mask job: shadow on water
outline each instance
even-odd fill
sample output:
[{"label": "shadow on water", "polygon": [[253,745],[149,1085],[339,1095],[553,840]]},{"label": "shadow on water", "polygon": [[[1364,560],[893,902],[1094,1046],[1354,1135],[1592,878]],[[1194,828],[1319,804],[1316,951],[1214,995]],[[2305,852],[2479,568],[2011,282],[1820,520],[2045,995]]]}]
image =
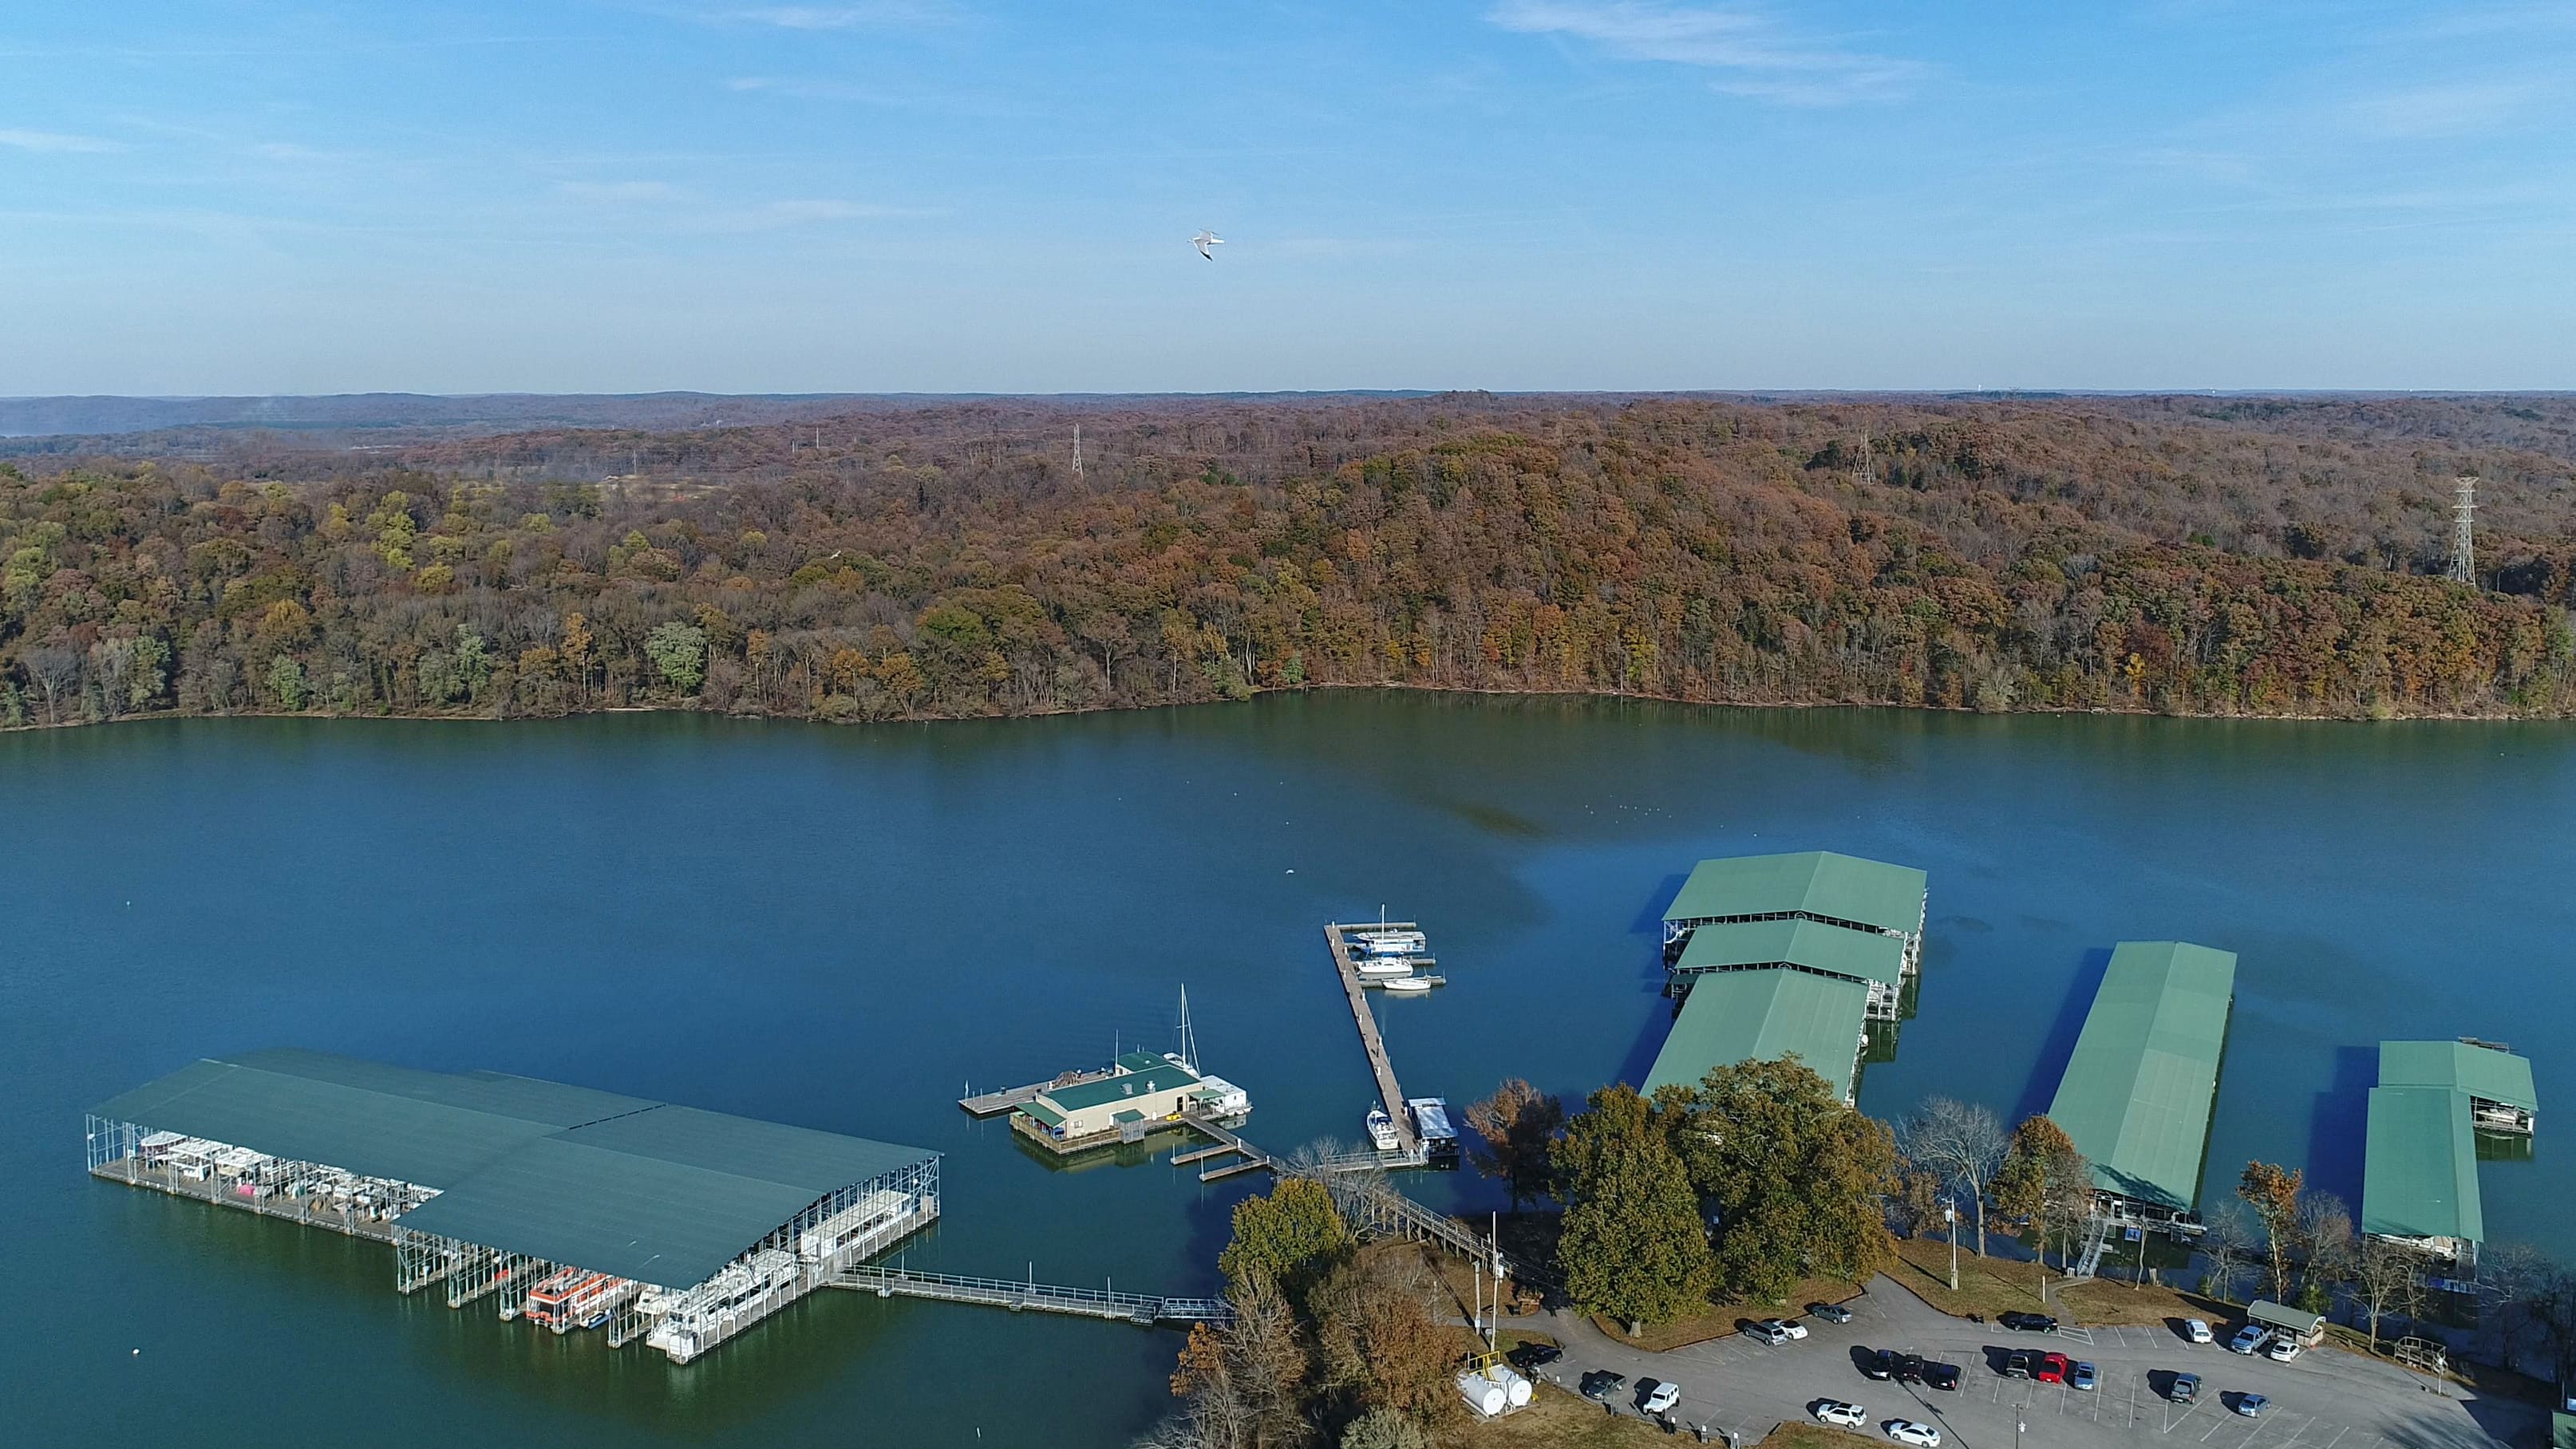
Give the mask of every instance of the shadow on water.
[{"label": "shadow on water", "polygon": [[2012,1116],[2014,1122],[2048,1110],[2106,972],[2111,952],[2100,948],[2086,950],[2082,963],[2048,1032],[2040,1044],[2033,1068]]},{"label": "shadow on water", "polygon": [[2335,1193],[2357,1207],[2360,1202],[2366,1135],[2368,1093],[2378,1079],[2376,1047],[2342,1046],[2334,1049],[2331,1084],[2316,1095],[2312,1109],[2306,1168],[2307,1180],[2312,1186]]}]

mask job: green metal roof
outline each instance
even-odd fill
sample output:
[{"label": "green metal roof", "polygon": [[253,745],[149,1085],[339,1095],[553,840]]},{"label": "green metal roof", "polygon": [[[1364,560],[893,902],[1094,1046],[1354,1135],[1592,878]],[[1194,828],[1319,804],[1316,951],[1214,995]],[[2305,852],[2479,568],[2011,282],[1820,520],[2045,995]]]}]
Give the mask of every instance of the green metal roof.
[{"label": "green metal roof", "polygon": [[1911,934],[1922,926],[1927,875],[1920,870],[1826,852],[1799,853],[1704,860],[1695,867],[1664,916],[1667,921],[1803,913]]},{"label": "green metal roof", "polygon": [[1797,966],[1852,979],[1901,984],[1904,955],[1904,944],[1894,936],[1794,918],[1705,924],[1696,928],[1674,968],[1683,972],[1781,965]]},{"label": "green metal roof", "polygon": [[1034,1100],[1022,1105],[1019,1109],[1049,1127],[1062,1127],[1067,1120],[1064,1115],[1048,1105],[1042,1100]]},{"label": "green metal roof", "polygon": [[94,1107],[96,1115],[438,1189],[440,1194],[401,1219],[411,1229],[667,1286],[693,1285],[835,1190],[936,1158],[928,1151],[495,1073],[441,1074],[298,1051],[269,1051],[198,1063]]},{"label": "green metal roof", "polygon": [[1711,1069],[1740,1062],[1775,1059],[1791,1053],[1826,1079],[1845,1100],[1851,1097],[1867,1002],[1866,988],[1858,982],[1796,970],[1769,969],[1718,972],[1697,976],[1642,1088],[1648,1095],[1664,1085],[1696,1087]]},{"label": "green metal roof", "polygon": [[2197,1201],[2220,1063],[2230,1014],[2236,955],[2181,942],[2122,942],[2117,945],[2048,1113],[2092,1163],[2097,1187],[2170,1209],[2189,1209]]},{"label": "green metal roof", "polygon": [[1113,1065],[1129,1072],[1151,1071],[1169,1065],[1166,1059],[1158,1055],[1140,1050],[1132,1050],[1121,1054],[1114,1058]]},{"label": "green metal roof", "polygon": [[2426,1086],[2467,1091],[2472,1097],[2538,1112],[2531,1063],[2526,1059],[2508,1052],[2455,1041],[2384,1041],[2379,1044],[2379,1086]]},{"label": "green metal roof", "polygon": [[2361,1226],[2365,1232],[2407,1237],[2445,1237],[2483,1241],[2483,1220],[2470,1096],[2464,1092],[2441,1087],[2380,1086],[2369,1092]]},{"label": "green metal roof", "polygon": [[1070,1113],[1133,1097],[1195,1085],[1199,1077],[1174,1064],[1154,1057],[1155,1065],[1149,1070],[1131,1072],[1042,1093],[1040,1097],[1063,1112]]}]

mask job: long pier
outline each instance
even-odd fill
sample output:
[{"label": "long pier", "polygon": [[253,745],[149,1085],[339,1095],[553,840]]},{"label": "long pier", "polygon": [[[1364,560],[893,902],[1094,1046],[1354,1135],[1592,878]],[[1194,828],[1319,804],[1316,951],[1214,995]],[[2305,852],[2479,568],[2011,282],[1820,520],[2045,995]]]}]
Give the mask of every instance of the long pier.
[{"label": "long pier", "polygon": [[921,1272],[879,1264],[856,1264],[843,1268],[827,1282],[829,1286],[874,1293],[881,1298],[899,1296],[1000,1307],[1015,1311],[1042,1311],[1152,1326],[1160,1324],[1221,1323],[1231,1319],[1232,1310],[1223,1300],[1172,1298],[1038,1283],[1033,1280],[1000,1280]]},{"label": "long pier", "polygon": [[[1354,1016],[1360,1039],[1386,1112],[1398,1136],[1403,1153],[1408,1156],[1420,1154],[1422,1147],[1373,1013],[1370,1007],[1344,933],[1362,927],[1337,924],[1326,925],[1327,941]],[[1411,922],[1368,923],[1372,929],[1416,929]]]}]

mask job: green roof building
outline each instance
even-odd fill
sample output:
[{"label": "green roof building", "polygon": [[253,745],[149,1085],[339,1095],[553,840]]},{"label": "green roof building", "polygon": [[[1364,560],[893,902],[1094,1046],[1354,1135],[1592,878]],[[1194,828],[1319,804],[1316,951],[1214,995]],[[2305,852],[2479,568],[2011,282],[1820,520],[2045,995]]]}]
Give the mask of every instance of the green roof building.
[{"label": "green roof building", "polygon": [[2369,1091],[2361,1230],[2367,1233],[2413,1243],[2453,1259],[2471,1260],[2484,1235],[2471,1098],[2465,1091],[2439,1086],[2382,1086]]},{"label": "green roof building", "polygon": [[1855,1100],[1868,993],[1862,982],[1795,969],[1771,968],[1714,972],[1701,976],[1690,989],[1642,1088],[1649,1095],[1664,1085],[1695,1087],[1713,1068],[1748,1061],[1771,1060],[1793,1053],[1827,1080],[1846,1104]]},{"label": "green roof building", "polygon": [[1875,1019],[1896,1019],[1907,965],[1903,939],[1876,931],[1860,931],[1799,917],[1705,923],[1694,928],[1670,969],[1676,981],[1702,973],[1777,968],[1801,970],[1863,983],[1868,992],[1868,1014]]},{"label": "green roof building", "polygon": [[2384,1041],[2379,1044],[2378,1084],[2383,1087],[2418,1086],[2464,1091],[2471,1098],[2473,1125],[2482,1130],[2528,1134],[2533,1132],[2538,1106],[2531,1062],[2498,1045],[2464,1039],[2447,1041]]},{"label": "green roof building", "polygon": [[1823,851],[1704,860],[1695,867],[1665,914],[1668,942],[1691,927],[1705,922],[1792,916],[1912,938],[1919,937],[1925,917],[1927,875],[1920,870]]},{"label": "green roof building", "polygon": [[2235,954],[2183,942],[2121,942],[2116,947],[2048,1113],[2090,1161],[2096,1187],[2132,1207],[2169,1217],[2192,1211],[2199,1196],[2211,1119],[2232,1006]]}]

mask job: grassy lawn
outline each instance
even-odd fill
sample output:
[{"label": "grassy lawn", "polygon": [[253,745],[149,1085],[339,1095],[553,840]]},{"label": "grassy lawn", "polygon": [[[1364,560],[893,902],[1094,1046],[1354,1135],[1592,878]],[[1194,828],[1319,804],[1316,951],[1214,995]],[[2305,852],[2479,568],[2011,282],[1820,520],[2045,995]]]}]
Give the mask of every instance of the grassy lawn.
[{"label": "grassy lawn", "polygon": [[1852,1449],[1852,1446],[1878,1443],[1882,1441],[1840,1429],[1817,1424],[1798,1422],[1784,1422],[1774,1432],[1759,1443],[1753,1449]]},{"label": "grassy lawn", "polygon": [[1692,1442],[1687,1436],[1671,1436],[1632,1416],[1613,1416],[1571,1392],[1542,1383],[1529,1407],[1491,1422],[1471,1422],[1443,1432],[1436,1441],[1444,1449],[1640,1449]]},{"label": "grassy lawn", "polygon": [[1990,1321],[2004,1311],[2048,1312],[2082,1325],[2159,1324],[2174,1318],[2199,1317],[2217,1324],[2237,1314],[2231,1307],[2163,1286],[2097,1280],[2060,1289],[2061,1274],[2047,1269],[2048,1297],[2043,1306],[2039,1287],[2043,1270],[2035,1263],[1977,1256],[1963,1247],[1959,1256],[1960,1287],[1955,1292],[1948,1287],[1950,1248],[1937,1236],[1898,1241],[1899,1261],[1888,1274],[1941,1311],[1957,1316],[1980,1313]]},{"label": "grassy lawn", "polygon": [[1661,1352],[1735,1334],[1742,1323],[1774,1317],[1795,1318],[1805,1315],[1808,1304],[1840,1302],[1855,1297],[1860,1290],[1853,1284],[1835,1280],[1817,1279],[1802,1281],[1779,1303],[1741,1303],[1714,1307],[1706,1314],[1668,1324],[1647,1326],[1636,1338],[1626,1336],[1624,1325],[1595,1317],[1595,1324],[1604,1334],[1644,1350]]}]

